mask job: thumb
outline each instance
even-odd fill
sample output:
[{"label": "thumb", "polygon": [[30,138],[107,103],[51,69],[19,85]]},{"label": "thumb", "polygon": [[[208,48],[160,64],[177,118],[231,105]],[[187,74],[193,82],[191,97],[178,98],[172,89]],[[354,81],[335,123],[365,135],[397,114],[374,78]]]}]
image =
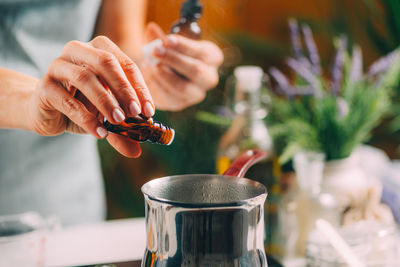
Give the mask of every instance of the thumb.
[{"label": "thumb", "polygon": [[146,26],[145,35],[145,41],[148,42],[149,42],[155,39],[162,39],[165,35],[163,31],[159,25],[153,22],[151,22]]}]

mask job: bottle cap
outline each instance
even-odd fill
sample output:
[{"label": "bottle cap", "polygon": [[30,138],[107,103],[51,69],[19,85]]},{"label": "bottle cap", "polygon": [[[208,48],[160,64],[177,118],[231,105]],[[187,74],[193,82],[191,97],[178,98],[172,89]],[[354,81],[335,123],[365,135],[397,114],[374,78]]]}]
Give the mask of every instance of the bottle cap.
[{"label": "bottle cap", "polygon": [[261,67],[255,66],[241,66],[235,68],[234,73],[237,83],[237,87],[240,91],[245,92],[254,92],[258,90],[261,86],[264,73]]},{"label": "bottle cap", "polygon": [[182,4],[180,12],[181,16],[181,17],[188,18],[200,18],[202,13],[202,6],[199,1],[200,0],[188,0]]}]

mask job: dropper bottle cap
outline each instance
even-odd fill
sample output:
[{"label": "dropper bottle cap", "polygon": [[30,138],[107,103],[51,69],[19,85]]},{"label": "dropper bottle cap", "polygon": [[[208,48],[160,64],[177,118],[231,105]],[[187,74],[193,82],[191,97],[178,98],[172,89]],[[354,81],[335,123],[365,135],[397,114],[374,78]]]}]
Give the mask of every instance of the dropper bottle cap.
[{"label": "dropper bottle cap", "polygon": [[259,90],[262,85],[262,82],[264,73],[262,68],[258,66],[250,65],[246,66],[242,66],[236,67],[234,71],[234,75],[237,81],[237,89],[243,92],[254,92],[258,90]]},{"label": "dropper bottle cap", "polygon": [[192,19],[197,19],[201,17],[202,11],[202,6],[199,0],[188,0],[182,4],[180,12],[181,16],[182,17]]}]

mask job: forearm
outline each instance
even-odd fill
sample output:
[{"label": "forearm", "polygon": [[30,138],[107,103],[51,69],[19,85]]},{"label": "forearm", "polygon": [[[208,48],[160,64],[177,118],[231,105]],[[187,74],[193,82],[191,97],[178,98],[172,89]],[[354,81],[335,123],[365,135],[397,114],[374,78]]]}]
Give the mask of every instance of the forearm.
[{"label": "forearm", "polygon": [[0,128],[20,129],[25,130],[32,131],[32,127],[29,118],[29,105],[32,94],[38,81],[37,79],[17,72],[2,68],[0,68]]},{"label": "forearm", "polygon": [[110,38],[114,42],[129,56],[136,61],[141,60],[141,47],[143,44],[144,29],[146,16],[147,0],[103,0],[102,7],[98,19],[95,35],[104,35]]}]

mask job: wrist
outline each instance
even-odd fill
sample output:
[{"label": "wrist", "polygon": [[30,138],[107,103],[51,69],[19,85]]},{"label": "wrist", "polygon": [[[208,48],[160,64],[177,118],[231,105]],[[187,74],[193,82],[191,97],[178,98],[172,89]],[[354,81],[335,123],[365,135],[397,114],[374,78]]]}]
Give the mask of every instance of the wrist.
[{"label": "wrist", "polygon": [[26,90],[21,90],[13,96],[16,98],[15,102],[17,102],[11,115],[10,116],[10,128],[19,129],[27,131],[35,132],[34,121],[34,93],[35,89],[34,85],[38,82],[32,80],[32,87],[25,87]]},{"label": "wrist", "polygon": [[38,81],[37,79],[20,73],[0,68],[0,95],[2,96],[0,99],[0,128],[17,129],[30,131],[34,131],[31,118],[32,118],[30,110],[32,96]]}]

